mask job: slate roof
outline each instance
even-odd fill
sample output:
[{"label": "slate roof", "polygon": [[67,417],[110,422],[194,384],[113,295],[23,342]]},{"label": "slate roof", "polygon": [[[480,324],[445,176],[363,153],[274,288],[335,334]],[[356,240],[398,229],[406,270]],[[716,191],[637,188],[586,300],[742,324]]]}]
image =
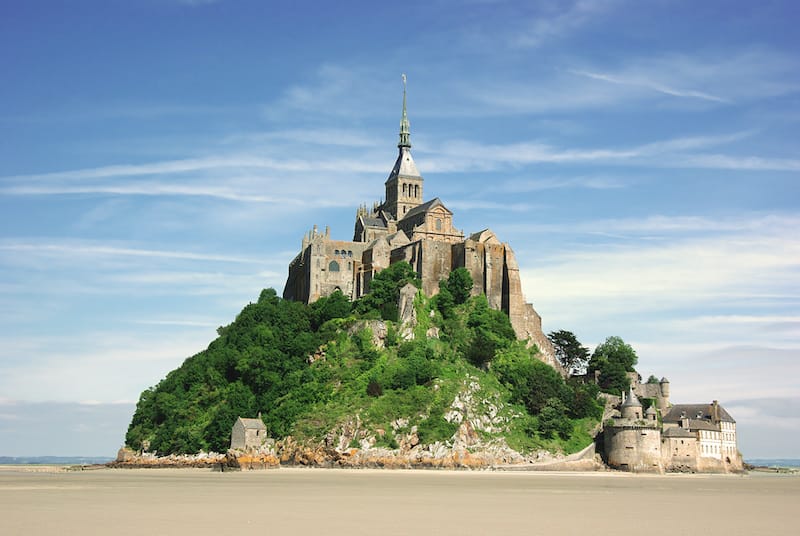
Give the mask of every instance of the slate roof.
[{"label": "slate roof", "polygon": [[448,210],[437,196],[436,198],[415,207],[406,213],[403,219],[407,219],[415,216],[422,213],[426,212],[436,206],[441,206],[445,208],[449,213],[449,208]]},{"label": "slate roof", "polygon": [[696,419],[689,419],[689,423],[688,430],[700,430],[719,431],[719,428],[708,420]]},{"label": "slate roof", "polygon": [[420,177],[420,173],[417,169],[409,149],[402,147],[391,172],[389,178],[396,176]]},{"label": "slate roof", "polygon": [[243,418],[239,417],[239,419],[243,424],[245,429],[249,429],[266,430],[266,426],[261,419]]},{"label": "slate roof", "polygon": [[629,388],[629,392],[625,401],[620,407],[642,407],[642,405],[634,393],[632,388]]},{"label": "slate roof", "polygon": [[696,436],[689,431],[680,427],[669,427],[665,428],[662,434],[663,437],[672,438],[693,438]]},{"label": "slate roof", "polygon": [[[679,423],[683,417],[693,420],[697,420],[712,421],[713,404],[705,404],[677,404],[672,406],[667,414],[663,416],[663,421]],[[718,416],[721,421],[734,423],[736,422],[726,410],[720,405],[718,405]]]},{"label": "slate roof", "polygon": [[364,216],[366,217],[362,217],[363,222],[365,226],[370,227],[386,228],[386,223],[380,218],[374,218]]}]

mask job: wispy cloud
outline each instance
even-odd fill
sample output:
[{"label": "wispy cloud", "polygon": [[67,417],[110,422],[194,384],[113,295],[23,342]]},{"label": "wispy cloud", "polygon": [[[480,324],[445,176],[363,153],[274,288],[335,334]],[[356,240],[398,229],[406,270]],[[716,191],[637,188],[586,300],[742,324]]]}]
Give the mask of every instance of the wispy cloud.
[{"label": "wispy cloud", "polygon": [[607,74],[575,70],[571,70],[572,73],[578,75],[615,84],[644,88],[668,95],[672,96],[688,98],[694,98],[722,103],[730,103],[730,100],[703,92],[689,89],[684,89],[674,88],[657,82],[652,80],[640,79],[626,79]]},{"label": "wispy cloud", "polygon": [[610,110],[644,110],[643,106],[656,102],[661,106],[692,110],[726,105],[740,108],[748,104],[795,93],[800,89],[800,61],[780,50],[750,47],[734,49],[697,51],[691,54],[661,52],[655,55],[639,56],[634,53],[622,55],[617,61],[588,60],[574,57],[544,60],[536,64],[537,79],[532,80],[524,74],[512,75],[504,73],[465,85],[453,85],[452,94],[466,100],[458,109],[451,104],[442,106],[439,114],[471,114],[481,116],[532,114],[550,116],[559,112],[577,112],[595,109]]},{"label": "wispy cloud", "polygon": [[[610,307],[621,307],[631,311],[655,311],[681,307],[691,310],[700,304],[720,300],[745,302],[757,296],[800,296],[796,275],[800,268],[800,241],[795,233],[799,222],[796,216],[776,217],[770,216],[724,221],[716,225],[704,218],[660,218],[639,220],[583,222],[575,232],[625,232],[635,236],[657,232],[670,238],[656,242],[637,240],[614,245],[598,244],[578,246],[573,243],[567,248],[544,256],[537,250],[530,269],[523,271],[526,289],[533,289],[538,300],[547,302],[557,309],[572,306],[576,311],[590,303],[595,314]],[[520,255],[521,268],[528,260]]]},{"label": "wispy cloud", "polygon": [[492,188],[493,191],[498,191],[519,193],[526,192],[534,192],[547,190],[581,188],[596,190],[616,189],[623,188],[627,185],[627,181],[615,177],[595,176],[578,177],[531,179],[517,179],[507,180]]},{"label": "wispy cloud", "polygon": [[697,155],[687,155],[680,160],[672,163],[677,167],[723,169],[750,171],[765,171],[769,170],[780,171],[800,171],[800,159],[788,158],[767,158],[756,156],[736,156],[720,154],[699,154]]},{"label": "wispy cloud", "polygon": [[142,249],[80,243],[60,243],[56,244],[38,243],[22,243],[6,242],[0,244],[0,251],[5,251],[17,253],[25,253],[74,257],[108,256],[117,257],[140,257],[208,261],[230,263],[263,264],[265,260],[252,258],[181,251]]},{"label": "wispy cloud", "polygon": [[551,4],[543,4],[544,8],[549,8],[553,11],[544,11],[538,14],[526,23],[526,28],[512,36],[512,45],[527,48],[535,48],[541,46],[575,31],[590,22],[597,19],[599,15],[605,12],[617,2],[609,0],[580,0],[569,3],[562,2]]},{"label": "wispy cloud", "polygon": [[[712,167],[713,159],[704,159],[702,155],[692,151],[718,145],[723,145],[744,139],[752,135],[752,130],[711,136],[686,136],[626,147],[614,148],[563,148],[545,143],[533,141],[504,144],[488,144],[462,140],[447,141],[432,150],[434,155],[425,163],[433,172],[477,170],[485,171],[495,169],[499,166],[515,166],[542,163],[564,164],[581,163],[646,163],[660,167],[691,167],[693,162],[697,162],[699,167]],[[790,160],[777,162],[759,158],[762,170],[771,164],[780,169],[790,169],[794,161]],[[551,185],[555,187],[571,186],[562,180],[540,183],[544,187]],[[592,183],[592,179],[575,179],[572,185],[588,186]],[[607,181],[594,181],[595,187],[604,187],[614,183]],[[719,163],[727,168],[732,164],[721,159]],[[671,158],[662,158],[668,154]]]}]

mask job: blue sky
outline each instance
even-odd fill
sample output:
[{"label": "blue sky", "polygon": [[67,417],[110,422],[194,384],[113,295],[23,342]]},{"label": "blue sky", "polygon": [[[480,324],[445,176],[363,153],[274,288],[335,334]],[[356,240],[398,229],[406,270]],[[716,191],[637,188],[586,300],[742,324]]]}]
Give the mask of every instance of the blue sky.
[{"label": "blue sky", "polygon": [[[170,0],[50,2],[0,2],[0,332],[0,455],[113,455],[122,441],[138,394],[209,343],[263,287],[283,288],[288,264],[311,225],[330,226],[333,236],[350,239],[357,205],[378,200],[396,155],[402,93],[401,74],[406,72],[414,158],[426,181],[425,198],[440,197],[455,214],[455,224],[467,234],[489,227],[516,250],[526,295],[543,317],[545,331],[568,329],[590,347],[616,334],[638,349],[640,373],[669,377],[674,403],[720,400],[738,421],[741,451],[748,457],[800,457],[800,153],[800,39],[795,28],[800,10],[793,1],[557,1],[296,2]],[[46,431],[31,430],[30,421],[53,423]],[[41,442],[55,431],[59,442]]]}]

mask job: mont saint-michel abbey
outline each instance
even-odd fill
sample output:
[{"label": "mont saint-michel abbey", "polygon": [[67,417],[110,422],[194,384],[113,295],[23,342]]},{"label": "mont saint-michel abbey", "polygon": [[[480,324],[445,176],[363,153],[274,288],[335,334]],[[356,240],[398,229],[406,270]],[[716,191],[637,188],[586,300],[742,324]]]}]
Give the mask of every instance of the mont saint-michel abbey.
[{"label": "mont saint-michel abbey", "polygon": [[430,297],[438,293],[440,280],[446,278],[450,271],[463,266],[470,272],[474,283],[473,294],[485,293],[491,307],[507,313],[518,337],[536,343],[541,351],[543,360],[558,368],[550,342],[542,332],[540,316],[523,297],[517,261],[509,245],[501,242],[490,229],[485,229],[467,236],[454,226],[453,214],[438,197],[424,201],[424,181],[411,155],[410,127],[406,106],[406,92],[404,87],[397,158],[385,183],[385,201],[360,206],[357,210],[352,241],[331,239],[329,227],[323,233],[316,226],[303,237],[301,251],[290,264],[288,277],[283,294],[283,298],[311,303],[338,290],[354,300],[369,292],[370,281],[376,273],[394,263],[402,261],[410,263],[422,280],[422,291]]}]

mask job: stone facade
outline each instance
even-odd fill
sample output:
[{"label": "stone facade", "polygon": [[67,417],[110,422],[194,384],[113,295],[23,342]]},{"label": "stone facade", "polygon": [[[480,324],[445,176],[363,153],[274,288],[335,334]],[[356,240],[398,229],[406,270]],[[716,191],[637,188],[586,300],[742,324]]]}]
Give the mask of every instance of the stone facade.
[{"label": "stone facade", "polygon": [[364,204],[357,209],[352,241],[332,240],[328,227],[323,234],[315,227],[302,239],[301,250],[289,266],[289,273],[283,294],[283,298],[310,303],[339,290],[351,299],[357,299],[369,292],[369,285],[375,274],[396,262],[409,262],[421,279],[423,292],[429,297],[439,292],[439,281],[446,278],[452,270],[462,267],[470,272],[474,283],[472,295],[485,294],[492,308],[506,312],[518,337],[538,346],[542,360],[562,372],[551,344],[542,331],[541,318],[530,303],[526,302],[522,292],[518,265],[513,251],[507,243],[502,243],[491,230],[486,229],[466,237],[462,231],[454,227],[453,214],[438,197],[426,202],[423,196],[424,181],[412,157],[404,90],[398,157],[385,183],[385,201],[373,203],[371,210]]},{"label": "stone facade", "polygon": [[239,417],[235,422],[232,428],[230,449],[237,450],[260,449],[267,442],[266,427],[259,415],[257,419]]}]

